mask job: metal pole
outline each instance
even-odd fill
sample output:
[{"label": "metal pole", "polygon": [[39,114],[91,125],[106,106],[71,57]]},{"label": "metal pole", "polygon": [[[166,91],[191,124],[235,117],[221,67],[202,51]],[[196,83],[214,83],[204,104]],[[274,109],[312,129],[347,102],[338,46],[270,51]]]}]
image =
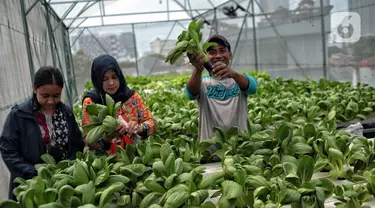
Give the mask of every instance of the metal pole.
[{"label": "metal pole", "polygon": [[234,58],[237,50],[238,44],[240,40],[244,25],[246,24],[247,16],[249,14],[246,14],[243,21],[242,25],[238,34],[238,35],[234,49],[233,53],[232,51],[233,55],[232,55]]},{"label": "metal pole", "polygon": [[252,0],[252,9],[251,7],[252,11],[252,16],[253,32],[253,39],[254,53],[255,65],[255,69],[258,73],[259,69],[258,54],[257,43],[257,35],[256,31],[255,14],[255,7],[254,0]]},{"label": "metal pole", "polygon": [[66,27],[66,33],[65,33],[67,40],[67,46],[66,48],[70,64],[71,70],[73,71],[71,71],[74,77],[73,84],[74,85],[73,88],[75,92],[75,94],[78,98],[79,96],[77,90],[76,78],[75,69],[73,61],[71,48],[70,45],[70,37],[68,33],[68,29]]},{"label": "metal pole", "polygon": [[[73,105],[73,100],[75,100],[72,95],[73,93],[73,89],[75,86],[72,81],[72,79],[74,76],[74,75],[71,70],[72,65],[70,61],[70,56],[69,54],[70,50],[68,39],[69,41],[69,36],[66,35],[68,29],[62,26],[62,29],[61,29],[63,36],[63,56],[65,61],[67,74],[68,74],[67,79],[68,77],[68,85],[71,97],[70,102],[71,100],[71,105]],[[77,95],[76,93],[75,95]]]},{"label": "metal pole", "polygon": [[138,56],[136,42],[136,37],[135,33],[134,24],[132,24],[133,40],[134,47],[135,53],[136,67],[136,71],[138,77],[139,75],[138,60]]},{"label": "metal pole", "polygon": [[25,39],[27,55],[28,56],[28,60],[30,71],[31,83],[33,83],[34,79],[34,75],[35,73],[33,61],[32,56],[30,43],[28,26],[27,21],[25,10],[24,0],[20,0],[20,4],[22,16],[23,27],[25,35],[24,34]]},{"label": "metal pole", "polygon": [[216,28],[217,27],[213,25],[216,24],[216,7],[214,10],[214,16],[211,26],[210,24],[211,27],[209,35],[209,38],[212,34],[214,29],[215,30],[217,34]]},{"label": "metal pole", "polygon": [[[245,25],[246,23],[247,25],[247,17],[249,14],[249,12],[247,12],[245,16],[244,17],[243,22],[242,24],[239,32],[238,35],[234,49],[233,53],[232,51],[233,55],[232,57],[236,57],[235,56],[237,50],[238,44],[241,38],[242,32]],[[247,6],[247,10],[245,11],[248,11],[250,6],[250,5],[252,2],[251,0]],[[231,63],[232,65],[232,62]]]},{"label": "metal pole", "polygon": [[48,4],[44,4],[46,12],[45,19],[47,24],[47,28],[49,37],[50,45],[51,54],[54,67],[55,65],[56,67],[56,59],[53,46],[53,36],[52,38],[53,34],[50,32],[52,32],[52,28],[50,22],[49,16],[47,15],[49,15],[49,11]]},{"label": "metal pole", "polygon": [[166,1],[167,13],[167,19],[169,22],[170,18],[169,5],[169,0]]},{"label": "metal pole", "polygon": [[218,27],[218,22],[217,13],[217,9],[216,8],[214,9],[215,15],[214,13],[215,24],[215,28],[216,34],[219,34]]},{"label": "metal pole", "polygon": [[325,78],[328,79],[329,79],[329,75],[327,67],[327,47],[325,33],[325,24],[324,15],[325,17],[324,10],[324,4],[323,0],[320,0],[320,4],[321,20],[321,30],[322,42],[323,60],[323,73]]}]

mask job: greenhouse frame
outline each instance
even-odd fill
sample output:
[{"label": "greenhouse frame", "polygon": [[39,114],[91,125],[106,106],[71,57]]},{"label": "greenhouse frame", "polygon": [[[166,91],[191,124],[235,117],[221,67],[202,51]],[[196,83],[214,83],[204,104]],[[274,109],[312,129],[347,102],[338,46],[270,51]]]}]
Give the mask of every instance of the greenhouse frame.
[{"label": "greenhouse frame", "polygon": [[[164,75],[175,76],[178,83],[186,82],[186,77],[193,70],[186,54],[174,64],[166,63],[165,58],[175,46],[179,34],[188,28],[191,21],[204,20],[202,43],[212,34],[219,34],[227,38],[230,43],[233,56],[229,66],[237,71],[249,71],[256,73],[263,73],[281,87],[286,87],[279,79],[289,80],[338,81],[337,83],[351,83],[342,88],[347,90],[367,86],[375,87],[375,2],[371,0],[140,0],[136,1],[120,0],[0,0],[0,69],[2,73],[0,87],[0,131],[3,126],[12,107],[30,98],[33,92],[32,87],[35,72],[42,66],[51,65],[60,69],[64,77],[64,87],[62,101],[74,109],[76,116],[81,113],[81,97],[90,87],[92,59],[102,54],[108,54],[116,58],[125,76],[130,78],[130,82],[134,79],[145,77],[142,84],[134,84],[135,89],[142,89],[142,85],[147,86],[148,77],[153,76],[164,80]],[[5,165],[0,159],[0,201],[7,199],[9,174]],[[372,115],[368,109],[375,108],[375,101],[371,99],[355,118],[365,120]],[[207,164],[207,174],[221,172],[221,163]],[[249,118],[258,119],[266,113],[258,114],[259,106],[255,106],[257,110],[249,113]],[[314,174],[313,178],[328,177],[324,171]],[[163,115],[168,113],[154,107],[149,108]],[[334,207],[331,196],[327,202],[326,207]],[[268,81],[260,74],[259,84]],[[362,123],[362,129],[367,125],[374,129],[375,125]],[[217,197],[214,205],[230,201],[221,202]],[[265,190],[258,190],[258,195],[265,194]],[[337,129],[348,127],[337,124]],[[298,86],[292,81],[286,81],[292,85]],[[335,186],[343,181],[335,180]],[[289,106],[298,105],[290,101]],[[171,86],[173,81],[165,81]],[[158,102],[152,100],[153,107]],[[356,107],[361,108],[363,102]],[[237,203],[232,207],[240,207]],[[326,104],[318,103],[319,107]],[[375,195],[375,188],[371,194]],[[193,105],[191,101],[187,106]],[[256,104],[250,102],[249,106]],[[224,195],[230,194],[223,191]]]}]

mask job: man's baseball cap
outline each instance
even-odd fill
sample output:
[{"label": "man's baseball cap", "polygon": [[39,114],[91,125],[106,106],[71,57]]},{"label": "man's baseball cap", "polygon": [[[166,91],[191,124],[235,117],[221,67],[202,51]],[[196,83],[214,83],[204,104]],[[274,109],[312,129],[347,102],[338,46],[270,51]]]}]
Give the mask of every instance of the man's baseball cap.
[{"label": "man's baseball cap", "polygon": [[223,36],[216,34],[211,36],[210,36],[207,41],[208,42],[214,42],[220,45],[222,45],[228,48],[229,51],[231,51],[231,47],[229,41]]}]

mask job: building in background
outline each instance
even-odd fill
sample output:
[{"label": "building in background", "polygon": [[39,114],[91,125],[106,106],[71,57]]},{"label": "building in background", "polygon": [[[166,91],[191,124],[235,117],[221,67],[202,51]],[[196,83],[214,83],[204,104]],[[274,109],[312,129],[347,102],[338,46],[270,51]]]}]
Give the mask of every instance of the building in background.
[{"label": "building in background", "polygon": [[[127,33],[111,34],[82,34],[78,39],[72,49],[73,54],[82,48],[83,52],[92,58],[94,58],[98,55],[106,53],[111,55],[119,61],[126,61],[131,60],[135,58],[135,48],[133,38],[133,32],[125,32]],[[73,42],[77,37],[72,37]]]},{"label": "building in background", "polygon": [[150,43],[151,53],[158,54],[165,56],[167,56],[167,55],[170,51],[174,49],[175,45],[177,40],[170,39],[166,40],[163,40],[158,37],[156,39],[151,42]]},{"label": "building in background", "polygon": [[268,13],[273,12],[279,8],[279,7],[283,7],[284,8],[289,9],[289,0],[261,0],[259,1],[258,1],[261,8],[263,9],[264,13]]}]

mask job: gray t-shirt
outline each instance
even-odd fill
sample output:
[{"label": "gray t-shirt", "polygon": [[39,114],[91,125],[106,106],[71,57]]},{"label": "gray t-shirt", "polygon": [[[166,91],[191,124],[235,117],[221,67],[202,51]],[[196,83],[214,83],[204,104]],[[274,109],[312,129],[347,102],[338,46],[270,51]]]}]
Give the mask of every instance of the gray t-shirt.
[{"label": "gray t-shirt", "polygon": [[257,89],[257,80],[250,75],[245,73],[244,74],[249,80],[249,87],[244,91],[241,90],[235,80],[231,78],[219,79],[208,76],[202,76],[201,88],[200,93],[195,96],[190,93],[186,87],[185,90],[186,94],[190,100],[196,99],[198,104],[199,119],[198,130],[199,139],[202,140],[214,137],[213,130],[214,127],[221,127],[227,130],[233,126],[237,126],[241,130],[247,130],[246,125],[248,116],[247,99],[248,95],[256,93]]}]

